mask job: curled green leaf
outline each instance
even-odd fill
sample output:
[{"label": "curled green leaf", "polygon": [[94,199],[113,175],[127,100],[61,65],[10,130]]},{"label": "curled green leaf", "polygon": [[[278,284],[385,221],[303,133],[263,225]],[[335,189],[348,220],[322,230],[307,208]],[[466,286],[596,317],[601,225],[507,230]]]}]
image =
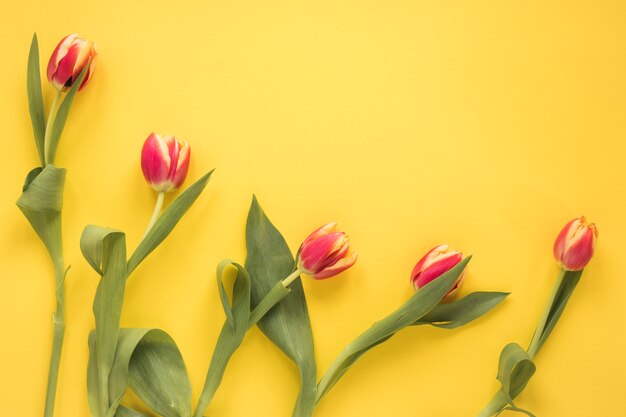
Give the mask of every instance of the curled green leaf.
[{"label": "curled green leaf", "polygon": [[516,343],[510,343],[503,348],[500,356],[498,373],[497,378],[501,383],[503,392],[508,403],[512,405],[513,399],[522,392],[535,372],[536,366],[526,351]]},{"label": "curled green leaf", "polygon": [[41,167],[37,167],[29,171],[25,179],[25,181],[21,191],[25,192],[28,188],[28,187],[33,180],[42,172],[43,168]]},{"label": "curled green leaf", "polygon": [[[97,380],[95,333],[90,333],[90,356],[88,374],[88,395],[93,416],[139,417],[144,415],[119,404],[129,386],[152,410],[164,417],[187,417],[191,415],[191,388],[183,358],[173,339],[161,329],[125,329],[120,330],[116,351],[109,378],[108,400],[103,400],[99,395]],[[98,414],[93,411],[103,401],[107,401],[108,408],[104,414]]]},{"label": "curled green leaf", "polygon": [[[218,288],[223,299],[222,301],[227,318],[222,327],[211,361],[202,392],[193,417],[201,417],[210,403],[222,380],[228,363],[233,354],[241,344],[248,328],[250,313],[250,295],[251,287],[250,276],[244,267],[229,260],[225,260],[218,265],[217,274]],[[237,274],[233,286],[232,307],[224,289],[223,276],[225,269],[230,266],[236,268]]]},{"label": "curled green leaf", "polygon": [[61,229],[61,212],[63,204],[63,195],[66,170],[58,168],[53,165],[48,165],[35,176],[36,170],[32,170],[27,178],[28,183],[16,204],[20,209],[45,245],[53,259],[60,259],[62,254]]},{"label": "curled green leaf", "polygon": [[103,274],[102,270],[102,266],[104,255],[104,242],[110,235],[123,232],[115,229],[92,225],[87,225],[83,231],[80,241],[80,247],[84,257],[96,272],[101,275]]}]

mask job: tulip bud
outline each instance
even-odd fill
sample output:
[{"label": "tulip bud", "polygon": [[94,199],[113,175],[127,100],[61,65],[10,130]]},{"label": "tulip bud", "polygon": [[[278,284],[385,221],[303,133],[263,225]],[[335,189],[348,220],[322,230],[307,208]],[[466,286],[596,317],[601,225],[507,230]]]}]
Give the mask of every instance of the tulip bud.
[{"label": "tulip bud", "polygon": [[338,231],[336,223],[330,223],[321,227],[308,236],[302,244],[299,251],[298,261],[298,268],[305,274],[309,275],[315,279],[322,279],[332,277],[349,268],[356,262],[357,254],[349,252],[349,237],[343,232]]},{"label": "tulip bud", "polygon": [[554,244],[553,252],[556,259],[564,270],[573,271],[578,271],[583,269],[588,263],[593,255],[598,234],[595,224],[588,224],[584,216],[569,221],[558,235]]},{"label": "tulip bud", "polygon": [[[463,260],[463,253],[449,249],[447,244],[443,244],[435,247],[422,257],[415,266],[411,274],[411,282],[417,291],[446,272]],[[452,288],[446,295],[447,296],[451,294],[460,286],[464,273],[461,273],[457,281]]]},{"label": "tulip bud", "polygon": [[187,142],[183,141],[179,141],[173,136],[161,136],[155,133],[151,133],[146,140],[142,148],[141,163],[144,176],[147,182],[158,192],[168,192],[177,189],[184,181],[188,171],[190,155],[190,148]]},{"label": "tulip bud", "polygon": [[95,59],[97,54],[95,44],[74,34],[70,34],[61,40],[53,52],[50,58],[47,69],[47,77],[50,83],[59,91],[67,91],[79,76],[91,58],[89,67],[81,84],[79,90],[83,88],[89,81],[95,68]]}]

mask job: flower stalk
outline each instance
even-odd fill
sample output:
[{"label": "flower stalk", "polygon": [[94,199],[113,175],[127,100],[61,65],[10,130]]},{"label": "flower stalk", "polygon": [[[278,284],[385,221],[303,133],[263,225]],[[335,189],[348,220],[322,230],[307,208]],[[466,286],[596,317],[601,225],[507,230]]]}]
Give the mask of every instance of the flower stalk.
[{"label": "flower stalk", "polygon": [[63,256],[59,255],[54,261],[56,289],[56,309],[53,315],[53,327],[54,325],[53,340],[49,369],[44,412],[44,417],[52,417],[54,413],[55,398],[63,344],[65,328],[65,313],[64,304],[65,300],[64,287],[64,278],[65,274]]},{"label": "flower stalk", "polygon": [[531,359],[535,357],[541,346],[540,342],[547,323],[550,312],[551,311],[558,293],[566,276],[567,271],[561,269],[555,282],[553,288],[543,312],[528,349],[527,351]]},{"label": "flower stalk", "polygon": [[91,43],[74,35],[67,36],[61,40],[50,57],[47,70],[48,80],[56,91],[46,120],[41,86],[38,43],[35,35],[31,44],[27,73],[27,92],[36,145],[39,155],[41,166],[30,171],[21,196],[16,203],[46,247],[48,251],[54,267],[56,308],[53,314],[53,340],[51,352],[44,409],[44,417],[53,417],[65,328],[65,304],[64,282],[66,273],[62,247],[62,231],[61,224],[65,175],[65,170],[53,165],[56,149],[74,96],[79,89],[86,84],[93,70],[93,58],[97,55]]},{"label": "flower stalk", "polygon": [[61,102],[60,98],[63,94],[61,90],[57,90],[53,99],[50,110],[46,126],[44,140],[44,145],[45,165],[55,162],[52,160],[53,156],[49,154],[50,144],[50,140],[55,121]]},{"label": "flower stalk", "polygon": [[[480,413],[477,417],[488,417],[497,415],[505,409],[520,412],[532,417],[533,414],[514,405],[512,401],[523,389],[534,371],[535,366],[532,362],[558,322],[573,292],[581,277],[583,270],[591,259],[594,253],[598,232],[595,224],[587,222],[584,216],[569,221],[558,234],[553,247],[553,254],[560,267],[560,271],[526,352],[528,361],[532,364],[533,370],[524,381],[518,382],[522,388],[514,392],[509,389],[505,392],[504,382],[502,387]],[[502,382],[500,372],[498,378]],[[523,347],[518,349],[523,353]],[[521,378],[519,372],[516,377]],[[513,379],[513,374],[508,376]]]},{"label": "flower stalk", "polygon": [[255,326],[265,315],[271,309],[290,293],[289,285],[303,273],[300,269],[297,269],[287,277],[276,284],[264,297],[255,308],[251,311],[248,326],[249,329]]},{"label": "flower stalk", "polygon": [[152,215],[143,235],[142,240],[152,228],[156,222],[160,214],[163,207],[164,202],[165,192],[158,192],[157,198],[154,209]]}]

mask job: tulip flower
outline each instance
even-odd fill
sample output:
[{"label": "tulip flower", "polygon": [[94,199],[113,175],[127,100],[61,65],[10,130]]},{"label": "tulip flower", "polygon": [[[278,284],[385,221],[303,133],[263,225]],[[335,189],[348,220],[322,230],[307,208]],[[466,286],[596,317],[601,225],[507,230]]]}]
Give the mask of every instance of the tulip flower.
[{"label": "tulip flower", "polygon": [[155,133],[151,133],[144,143],[141,156],[141,164],[144,176],[146,180],[154,190],[160,193],[166,193],[177,189],[184,181],[188,171],[190,155],[190,148],[187,142],[183,141],[179,141],[173,136],[161,136]]},{"label": "tulip flower", "polygon": [[302,273],[306,274],[315,279],[322,279],[332,277],[349,268],[356,262],[357,254],[349,251],[349,238],[344,232],[338,231],[336,223],[329,223],[316,230],[305,239],[300,248],[298,260],[298,266]]},{"label": "tulip flower", "polygon": [[74,34],[70,34],[61,40],[53,52],[50,58],[47,69],[47,77],[50,83],[59,91],[67,91],[78,77],[89,62],[89,67],[81,84],[79,90],[83,88],[89,81],[95,68],[95,59],[97,54],[95,44]]},{"label": "tulip flower", "polygon": [[[89,65],[85,72],[83,79],[78,90],[83,88],[90,79],[95,68],[95,59],[97,54],[94,43],[77,36],[76,34],[71,34],[62,39],[54,50],[48,63],[47,72],[47,78],[57,91],[51,104],[47,121],[45,126],[43,164],[46,165],[54,162],[56,150],[60,137],[60,132],[54,136],[53,132],[58,111],[61,105],[61,98],[65,92],[71,88],[75,81],[79,78],[85,67]],[[68,95],[67,100],[62,101],[71,107],[73,96]]]},{"label": "tulip flower", "polygon": [[176,190],[181,186],[185,179],[188,171],[190,156],[190,148],[187,142],[178,140],[173,136],[162,136],[152,132],[145,141],[142,149],[141,158],[141,164],[143,173],[146,180],[154,190],[158,192],[157,201],[150,221],[144,235],[145,236],[155,223],[161,211],[163,205],[165,193]]},{"label": "tulip flower", "polygon": [[[415,266],[411,274],[411,282],[417,291],[446,272],[463,260],[463,253],[449,249],[448,244],[443,244],[433,248],[425,255],[421,258]],[[464,274],[461,274],[453,287],[446,295],[447,296],[453,293],[460,285]]]},{"label": "tulip flower", "polygon": [[[548,339],[561,317],[575,289],[583,274],[583,270],[593,256],[598,234],[595,224],[587,222],[584,216],[572,220],[565,225],[556,238],[553,249],[554,256],[560,264],[561,268],[540,318],[528,348],[524,351],[522,347],[514,343],[508,345],[502,350],[500,364],[509,362],[504,372],[499,372],[497,377],[502,383],[502,387],[480,413],[477,417],[489,417],[499,415],[504,409],[522,412],[527,415],[533,416],[529,411],[518,408],[513,401],[525,387],[534,371],[534,365],[531,373],[524,376],[519,372],[522,362],[534,361],[536,356]],[[514,381],[517,377],[517,387],[513,388],[503,381]]]},{"label": "tulip flower", "polygon": [[578,271],[583,269],[592,258],[594,251],[598,234],[595,224],[588,224],[584,216],[569,221],[558,235],[554,244],[553,252],[555,258],[560,264],[563,269],[569,271]]}]

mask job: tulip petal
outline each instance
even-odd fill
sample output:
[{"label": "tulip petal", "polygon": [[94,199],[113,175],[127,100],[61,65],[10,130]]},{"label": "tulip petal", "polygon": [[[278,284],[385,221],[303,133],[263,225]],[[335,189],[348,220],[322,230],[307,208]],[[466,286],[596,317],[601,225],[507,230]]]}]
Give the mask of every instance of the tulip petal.
[{"label": "tulip petal", "polygon": [[336,245],[337,249],[328,254],[324,262],[320,265],[319,269],[324,269],[333,265],[338,261],[343,258],[348,254],[349,248],[349,242],[345,234],[343,238],[343,243],[338,241]]},{"label": "tulip petal", "polygon": [[333,265],[323,270],[318,273],[311,276],[313,278],[318,280],[328,278],[336,275],[351,267],[356,262],[357,258],[357,253],[353,253],[348,256],[338,261]]},{"label": "tulip petal", "polygon": [[[82,52],[80,46],[76,44],[72,44],[68,49],[66,55],[61,58],[56,71],[53,77],[54,81],[59,85],[63,85],[65,88],[69,88],[72,84],[76,67],[77,61]],[[84,67],[84,63],[79,67],[81,71]]]},{"label": "tulip petal", "polygon": [[70,34],[63,38],[56,47],[51,55],[50,59],[48,63],[47,72],[47,77],[50,82],[53,82],[53,77],[57,70],[60,62],[62,58],[66,55],[69,48],[72,43],[77,36],[77,34]]},{"label": "tulip petal", "polygon": [[454,251],[442,255],[434,262],[420,272],[415,276],[413,278],[414,285],[418,288],[422,288],[423,287],[452,268],[462,260],[462,254]]},{"label": "tulip petal", "polygon": [[168,148],[166,143],[156,133],[151,133],[144,143],[142,151],[142,157],[141,164],[143,173],[146,180],[156,191],[167,191],[163,189],[168,179],[168,175],[171,162]]},{"label": "tulip petal", "polygon": [[559,262],[561,261],[566,248],[567,242],[573,235],[577,229],[581,222],[581,218],[575,218],[566,224],[560,232],[556,239],[554,244],[553,251],[554,256]]},{"label": "tulip petal", "polygon": [[335,231],[337,231],[337,223],[335,222],[331,222],[318,228],[305,239],[305,243],[308,241],[313,240],[319,237],[326,235]]},{"label": "tulip petal", "polygon": [[87,40],[79,37],[75,34],[71,34],[62,39],[53,52],[48,63],[47,73],[48,79],[55,88],[60,91],[65,91],[69,89],[84,70],[87,63],[91,60],[89,67],[78,90],[83,88],[90,79],[95,68],[95,58],[97,54],[94,44]]},{"label": "tulip petal", "polygon": [[595,233],[593,228],[584,227],[583,229],[579,229],[569,242],[561,260],[562,265],[565,270],[576,271],[583,269],[588,263],[593,256],[595,244]]},{"label": "tulip petal", "polygon": [[303,245],[300,255],[302,266],[306,272],[308,271],[314,274],[319,270],[324,268],[329,256],[340,250],[344,245],[345,239],[345,233],[341,232],[334,232],[322,236],[312,240],[307,239]]},{"label": "tulip petal", "polygon": [[418,262],[415,266],[411,274],[411,278],[415,276],[424,269],[427,263],[431,263],[432,259],[436,257],[440,253],[445,252],[448,248],[448,244],[443,244],[434,247],[425,254]]},{"label": "tulip petal", "polygon": [[185,179],[187,175],[189,166],[190,158],[190,147],[188,143],[182,140],[179,145],[180,147],[180,151],[177,158],[176,168],[174,174],[170,178],[173,188],[177,188],[181,186]]}]

